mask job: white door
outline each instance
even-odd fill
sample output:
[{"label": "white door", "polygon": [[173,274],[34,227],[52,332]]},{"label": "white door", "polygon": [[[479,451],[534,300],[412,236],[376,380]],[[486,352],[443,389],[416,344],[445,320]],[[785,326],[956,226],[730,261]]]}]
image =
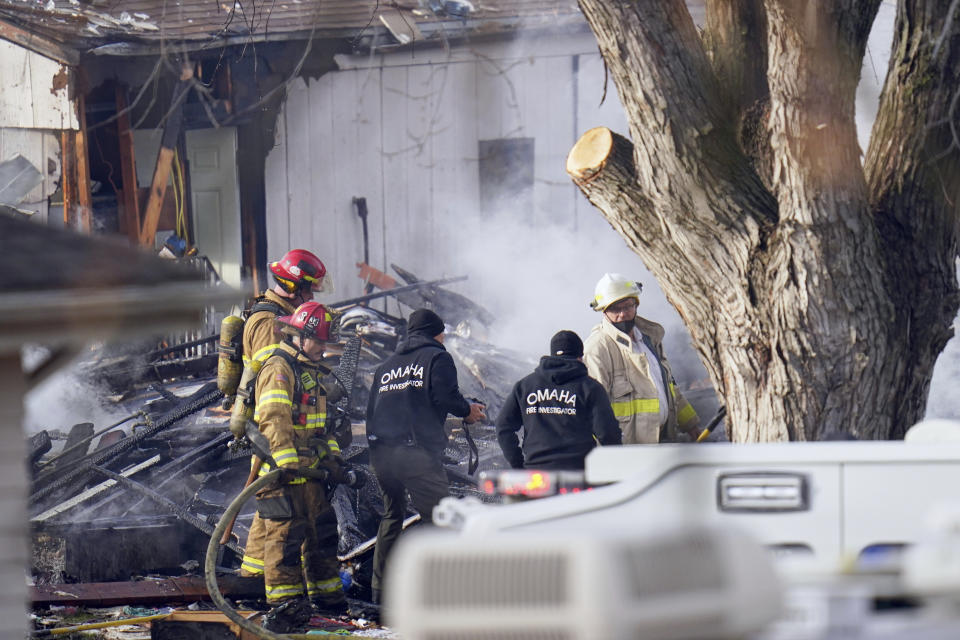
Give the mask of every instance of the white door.
[{"label": "white door", "polygon": [[202,254],[208,257],[216,270],[227,283],[237,287],[241,287],[241,266],[242,262],[239,200],[236,165],[236,130],[232,127],[221,127],[217,129],[190,130],[185,134],[190,173],[195,243]]},{"label": "white door", "polygon": [[[242,261],[239,200],[236,165],[236,130],[232,127],[221,127],[217,129],[203,129],[186,131],[186,140],[191,186],[194,235],[192,241],[201,255],[206,256],[223,280],[234,286],[241,287],[241,265]],[[144,130],[134,131],[137,176],[140,187],[150,185],[153,176],[162,130]]]}]

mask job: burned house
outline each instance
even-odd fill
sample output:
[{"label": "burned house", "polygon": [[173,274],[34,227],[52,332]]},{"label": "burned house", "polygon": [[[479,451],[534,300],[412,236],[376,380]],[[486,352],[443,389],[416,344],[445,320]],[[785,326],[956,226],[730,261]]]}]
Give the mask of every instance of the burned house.
[{"label": "burned house", "polygon": [[[433,270],[426,258],[451,239],[447,221],[493,214],[508,199],[530,220],[573,226],[589,206],[560,175],[563,159],[579,130],[599,120],[622,122],[615,98],[598,109],[604,74],[592,37],[574,2],[500,0],[496,2],[347,3],[308,2],[271,5],[181,3],[174,9],[146,0],[132,3],[0,2],[0,35],[17,58],[5,55],[4,73],[23,95],[0,103],[1,126],[0,159],[19,151],[58,185],[60,172],[67,178],[56,192],[48,184],[31,198],[39,217],[121,234],[150,247],[173,235],[208,257],[227,282],[238,283],[244,275],[261,284],[268,257],[297,243],[315,248],[346,285],[345,294],[358,293],[350,274],[358,260],[383,267],[394,261],[422,274]],[[60,121],[28,119],[16,100],[56,100]],[[17,139],[10,130],[39,132],[31,141]],[[415,236],[422,250],[410,251]],[[463,270],[454,259],[450,272]]]},{"label": "burned house", "polygon": [[[489,279],[477,263],[511,267],[474,229],[498,229],[536,245],[545,231],[571,237],[609,230],[563,174],[563,158],[581,131],[602,122],[624,131],[623,116],[612,89],[608,96],[597,46],[574,1],[517,0],[381,2],[197,3],[0,0],[0,80],[13,89],[0,97],[0,162],[20,155],[40,177],[12,206],[29,213],[34,222],[125,237],[129,244],[203,261],[217,277],[251,294],[270,285],[264,271],[268,260],[298,245],[320,254],[339,285],[331,303],[385,289],[384,272],[396,278],[390,287],[469,273],[467,282],[445,284],[441,293],[418,289],[414,298],[382,297],[343,320],[365,333],[367,366],[392,348],[399,319],[416,303],[442,307],[459,335],[448,344],[459,364],[464,393],[482,399],[495,410],[498,395],[533,365],[486,343],[493,315],[478,304]],[[160,547],[149,557],[136,553],[138,538],[199,541],[241,483],[248,452],[227,450],[224,418],[210,384],[211,341],[190,352],[176,345],[210,337],[228,305],[208,310],[202,330],[142,347],[138,355],[102,352],[90,361],[93,370],[129,389],[116,389],[123,410],[136,415],[111,442],[101,423],[78,429],[73,442],[87,445],[70,465],[39,458],[29,511],[46,543],[37,568],[51,579],[123,580],[138,571],[173,570],[197,553],[190,544]],[[363,553],[374,514],[356,494],[341,497],[342,554]],[[453,433],[448,470],[469,491],[469,448],[463,433]],[[580,282],[561,291],[585,311],[590,288]],[[114,554],[69,545],[92,531]],[[497,452],[488,434],[477,433],[478,455],[488,465]],[[572,282],[571,264],[544,266]],[[536,350],[559,327],[545,324]],[[354,409],[362,405],[363,368]],[[362,446],[347,453],[363,465]],[[163,479],[173,472],[183,481],[175,485]],[[532,306],[552,304],[524,298]]]}]

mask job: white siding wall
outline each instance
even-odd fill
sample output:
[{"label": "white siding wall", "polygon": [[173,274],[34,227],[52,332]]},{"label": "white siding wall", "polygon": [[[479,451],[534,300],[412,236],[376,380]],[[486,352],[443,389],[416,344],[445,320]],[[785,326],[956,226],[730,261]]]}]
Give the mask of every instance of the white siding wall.
[{"label": "white siding wall", "polygon": [[466,273],[457,246],[467,242],[463,226],[479,217],[478,141],[505,138],[533,138],[535,142],[533,212],[506,212],[529,219],[533,227],[543,225],[576,230],[586,216],[595,225],[597,216],[563,171],[566,154],[579,135],[588,128],[602,124],[626,134],[625,120],[611,81],[605,105],[599,106],[603,83],[603,70],[593,37],[588,33],[505,44],[488,44],[448,51],[406,52],[370,57],[338,58],[341,69],[309,82],[297,81],[290,87],[266,170],[268,253],[270,259],[293,247],[314,249],[327,263],[338,284],[336,299],[361,293],[355,265],[363,256],[361,224],[351,205],[352,196],[366,196],[370,213],[370,262],[387,271],[391,261],[427,278]]},{"label": "white siding wall", "polygon": [[78,129],[78,122],[75,106],[68,96],[67,70],[63,65],[5,40],[0,41],[0,126],[27,129]]},{"label": "white siding wall", "polygon": [[57,131],[64,129],[76,130],[78,126],[76,107],[68,95],[68,73],[63,65],[5,40],[0,40],[0,129],[0,163],[21,154],[44,175],[44,181],[29,193],[19,208],[36,212],[35,217],[40,221],[46,222],[48,213],[47,199],[55,191],[60,175],[60,142]]},{"label": "white siding wall", "polygon": [[[61,146],[59,137],[56,132],[28,129],[0,127],[0,162],[12,159],[17,155],[21,155],[38,169],[43,177],[43,181],[25,196],[25,200],[16,206],[20,209],[35,212],[33,218],[40,222],[46,222],[48,217],[48,198],[56,191],[61,172]],[[62,215],[62,208],[58,208],[58,215]]]}]

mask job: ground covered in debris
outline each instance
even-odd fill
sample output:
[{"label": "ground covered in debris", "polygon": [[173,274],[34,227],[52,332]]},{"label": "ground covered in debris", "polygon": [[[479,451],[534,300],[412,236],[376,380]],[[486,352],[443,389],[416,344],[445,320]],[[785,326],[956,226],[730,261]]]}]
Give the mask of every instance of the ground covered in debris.
[{"label": "ground covered in debris", "polygon": [[[249,471],[251,448],[235,442],[228,428],[229,415],[216,382],[217,356],[212,326],[205,334],[99,347],[80,364],[80,383],[89,387],[110,419],[99,425],[80,415],[73,424],[52,424],[31,438],[29,448],[33,480],[29,502],[32,538],[33,619],[37,637],[75,632],[117,638],[198,637],[182,625],[214,624],[217,613],[203,584],[202,569],[209,539],[227,506],[242,489]],[[318,631],[390,638],[390,632],[369,621],[377,611],[369,604],[372,555],[382,508],[379,486],[369,469],[363,418],[373,371],[402,339],[405,320],[361,306],[347,306],[340,319],[344,355],[335,364],[338,374],[351,382],[352,393],[331,413],[355,435],[342,453],[347,462],[368,477],[359,490],[342,485],[329,487],[328,494],[337,516],[342,580],[356,618],[336,620],[314,617],[310,626]],[[489,314],[475,304],[428,282],[421,287],[405,288],[396,297],[407,305],[436,307],[459,328],[445,343],[457,363],[463,394],[486,403],[490,417],[497,413],[513,382],[532,370],[535,363],[482,340]],[[450,419],[444,460],[453,495],[485,498],[475,485],[478,472],[506,467],[492,425],[463,425],[460,420]],[[230,541],[220,547],[216,565],[223,595],[255,617],[266,610],[262,581],[236,577],[255,506],[251,500],[238,515]],[[407,522],[414,524],[419,515],[411,511]],[[407,282],[417,278],[404,271]]]},{"label": "ground covered in debris", "polygon": [[[232,630],[212,604],[202,574],[208,542],[227,507],[243,488],[250,469],[251,448],[234,439],[228,428],[229,415],[217,384],[217,316],[203,333],[124,344],[102,345],[81,362],[78,384],[98,398],[99,419],[77,414],[68,424],[53,424],[31,437],[28,448],[33,479],[29,503],[32,544],[31,594],[35,637],[80,633],[112,638],[214,638],[249,637]],[[351,444],[341,450],[345,460],[368,479],[361,487],[329,486],[327,495],[337,515],[342,579],[354,618],[333,620],[314,617],[310,626],[318,633],[392,638],[392,632],[375,624],[377,609],[370,604],[371,565],[376,533],[383,510],[379,485],[369,469],[364,424],[366,402],[376,367],[395,350],[404,333],[405,320],[364,306],[370,295],[343,303],[339,315],[342,355],[330,364],[349,389],[345,399],[327,411],[338,427],[354,435]],[[394,267],[408,285],[397,288],[396,299],[411,309],[424,306],[437,309],[455,331],[448,333],[444,345],[456,361],[462,394],[485,404],[492,422],[515,382],[535,368],[534,360],[499,348],[483,339],[492,317],[472,301]],[[450,418],[444,460],[452,495],[493,501],[477,489],[479,472],[507,468],[492,424],[467,426]],[[255,507],[251,500],[238,515],[229,540],[220,546],[216,562],[218,582],[225,597],[254,620],[266,610],[262,580],[236,576]],[[411,510],[406,522],[413,525],[420,516]],[[204,624],[219,629],[205,636]]]},{"label": "ground covered in debris", "polygon": [[[101,638],[115,640],[183,640],[187,638],[227,638],[234,637],[251,638],[250,632],[240,632],[238,626],[208,603],[195,603],[181,608],[162,607],[158,608],[124,606],[104,607],[52,606],[32,613],[34,629],[31,638],[68,637]],[[360,617],[331,619],[319,615],[312,617],[304,633],[317,636],[332,635],[343,638],[355,637],[374,638],[399,638],[392,630]],[[240,615],[256,624],[263,612],[248,610],[239,610]]]}]

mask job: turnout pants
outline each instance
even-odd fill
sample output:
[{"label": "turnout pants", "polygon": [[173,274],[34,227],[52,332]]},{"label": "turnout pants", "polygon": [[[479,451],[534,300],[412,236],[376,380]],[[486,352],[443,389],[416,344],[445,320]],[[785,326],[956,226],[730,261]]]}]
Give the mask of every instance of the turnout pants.
[{"label": "turnout pants", "polygon": [[[262,554],[260,563],[264,577],[266,597],[269,604],[276,605],[290,599],[308,595],[320,606],[330,606],[346,603],[339,574],[339,562],[336,557],[338,538],[336,518],[326,499],[323,486],[315,481],[262,491],[258,499],[289,499],[290,517],[263,517],[259,512],[255,517],[243,561],[242,574],[257,575],[249,569],[256,568],[258,559],[253,556],[259,543]],[[261,530],[263,538],[255,537]]]},{"label": "turnout pants", "polygon": [[384,505],[384,514],[379,526],[373,562],[372,590],[382,590],[384,573],[389,554],[402,531],[402,523],[406,516],[407,504],[406,492],[409,492],[413,506],[420,515],[422,524],[432,524],[432,510],[442,498],[449,495],[448,480],[438,453],[432,453],[422,448],[403,445],[376,444],[370,447],[371,464],[381,488]]}]

